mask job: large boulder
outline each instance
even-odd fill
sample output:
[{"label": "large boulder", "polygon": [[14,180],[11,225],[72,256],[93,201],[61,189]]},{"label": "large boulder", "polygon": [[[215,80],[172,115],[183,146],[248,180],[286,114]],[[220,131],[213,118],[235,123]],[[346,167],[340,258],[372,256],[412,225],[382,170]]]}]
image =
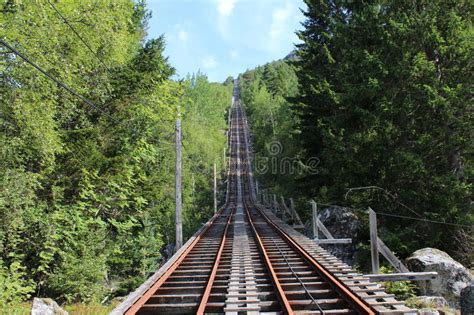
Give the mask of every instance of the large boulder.
[{"label": "large boulder", "polygon": [[31,315],[68,315],[68,312],[64,310],[53,300],[49,298],[35,298],[34,297],[31,311]]},{"label": "large boulder", "polygon": [[335,206],[330,206],[320,211],[319,216],[320,221],[324,224],[335,238],[357,238],[359,232],[361,228],[361,223],[358,217],[353,209],[345,207]]},{"label": "large boulder", "polygon": [[[350,208],[337,206],[331,206],[320,210],[318,214],[319,220],[323,223],[334,238],[352,238],[353,240],[357,239],[362,225],[354,210]],[[356,249],[355,244],[357,243],[353,241],[351,244],[320,245],[326,249],[326,250],[346,263],[353,266],[356,261]],[[312,235],[311,222],[307,222],[306,227],[306,234],[310,237],[315,237]],[[325,238],[321,231],[319,231],[319,238]]]},{"label": "large boulder", "polygon": [[452,307],[458,308],[462,289],[474,282],[474,278],[468,269],[453,259],[446,253],[440,250],[432,248],[424,248],[414,252],[406,261],[409,269],[415,272],[421,272],[436,271],[438,275],[437,279],[426,281],[418,281],[417,283],[423,295],[441,296],[445,298]]},{"label": "large boulder", "polygon": [[471,284],[463,289],[461,292],[460,304],[461,310],[461,315],[473,315],[474,313],[474,284]]},{"label": "large boulder", "polygon": [[449,307],[448,303],[445,298],[438,296],[416,296],[411,298],[410,298],[406,301],[411,305],[413,305],[420,309],[423,308],[442,309],[448,307]]}]

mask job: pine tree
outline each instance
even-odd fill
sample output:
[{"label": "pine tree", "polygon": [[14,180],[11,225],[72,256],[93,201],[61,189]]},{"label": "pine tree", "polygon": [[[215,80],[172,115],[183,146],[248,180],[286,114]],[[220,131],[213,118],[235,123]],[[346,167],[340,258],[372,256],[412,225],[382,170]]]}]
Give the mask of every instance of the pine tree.
[{"label": "pine tree", "polygon": [[[472,189],[468,179],[472,174],[472,164],[468,153],[472,148],[469,123],[472,119],[472,103],[469,90],[472,86],[472,42],[468,39],[472,29],[471,15],[473,6],[467,1],[455,2],[433,1],[356,3],[340,1],[324,1],[308,0],[304,30],[299,33],[303,42],[299,47],[296,63],[300,94],[292,105],[299,118],[302,144],[308,158],[314,156],[321,159],[321,171],[317,176],[305,177],[304,182],[310,196],[316,195],[328,202],[348,203],[360,208],[369,206],[391,212],[456,222],[472,221],[469,212],[469,202]],[[392,245],[398,249],[404,244],[402,254],[407,254],[421,244],[415,239],[423,239],[425,245],[438,246],[449,251],[454,238],[452,231],[405,222],[390,221],[388,229],[392,231]],[[378,187],[349,195],[349,200],[344,198],[349,187]]]}]

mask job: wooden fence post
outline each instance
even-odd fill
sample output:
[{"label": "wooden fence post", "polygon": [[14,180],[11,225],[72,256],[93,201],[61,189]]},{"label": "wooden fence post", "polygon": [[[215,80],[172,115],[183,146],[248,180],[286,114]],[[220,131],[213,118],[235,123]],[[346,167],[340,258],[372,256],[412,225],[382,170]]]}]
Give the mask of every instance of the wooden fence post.
[{"label": "wooden fence post", "polygon": [[317,216],[317,203],[313,200],[311,200],[312,210],[312,224],[313,238],[318,240],[319,236],[317,221],[318,219]]},{"label": "wooden fence post", "polygon": [[369,217],[370,235],[371,251],[372,273],[374,274],[378,274],[379,272],[379,253],[378,246],[377,225],[377,219],[376,214],[369,206]]},{"label": "wooden fence post", "polygon": [[273,194],[273,209],[276,215],[277,209],[277,203],[276,196],[277,195]]},{"label": "wooden fence post", "polygon": [[290,203],[291,217],[294,225],[295,223],[294,224],[295,218],[295,212],[294,203],[292,198],[288,199],[290,200]]},{"label": "wooden fence post", "polygon": [[286,217],[286,206],[285,201],[283,197],[284,196],[280,196],[281,200],[281,206],[282,216],[282,220],[285,221]]}]

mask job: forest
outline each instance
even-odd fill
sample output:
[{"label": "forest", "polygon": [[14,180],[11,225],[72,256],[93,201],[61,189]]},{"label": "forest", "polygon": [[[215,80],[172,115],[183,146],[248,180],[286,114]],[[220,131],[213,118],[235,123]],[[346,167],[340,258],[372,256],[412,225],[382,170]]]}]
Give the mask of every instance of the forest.
[{"label": "forest", "polygon": [[[93,0],[45,2],[6,0],[1,2],[0,38],[54,77],[90,101],[77,98],[0,44],[0,309],[37,297],[51,297],[60,303],[104,304],[135,289],[168,258],[164,248],[174,243],[174,120],[183,119],[183,170],[184,240],[193,234],[213,214],[213,163],[217,164],[220,187],[224,187],[227,112],[232,96],[232,76],[222,83],[211,82],[201,71],[179,80],[165,53],[165,37],[149,39],[146,32],[150,14],[144,0],[97,1]],[[241,96],[250,122],[254,161],[291,160],[299,171],[279,172],[256,169],[255,173],[262,189],[294,198],[302,218],[310,218],[308,200],[350,207],[361,213],[369,207],[388,214],[423,220],[402,218],[382,220],[381,238],[403,259],[419,247],[438,247],[469,267],[474,260],[472,195],[473,153],[473,54],[472,1],[348,1],[306,0],[305,20],[298,34],[300,42],[289,56],[243,72],[239,77]],[[79,40],[61,14],[79,28],[83,40]],[[366,241],[357,245],[361,251],[369,250]],[[445,222],[453,225],[431,224],[422,220]]]},{"label": "forest", "polygon": [[73,96],[2,46],[0,52],[1,63],[0,142],[0,304],[22,301],[34,296],[54,297],[59,302],[99,302],[118,295],[124,295],[139,285],[163,260],[162,249],[165,244],[174,244],[174,198],[174,129],[176,117],[181,117],[183,129],[183,172],[184,238],[189,237],[212,213],[212,190],[213,162],[217,163],[219,171],[223,166],[222,154],[225,144],[226,112],[231,100],[232,85],[210,83],[204,74],[198,73],[178,81],[173,79],[174,70],[163,53],[165,43],[163,38],[146,39],[146,27],[149,14],[143,1],[122,0],[112,2],[87,0],[55,3],[57,10],[81,27],[81,35],[97,52],[92,54],[61,19],[50,5],[39,5],[31,1],[7,1],[2,4],[2,38],[56,78],[93,102],[94,108]]},{"label": "forest", "polygon": [[[473,4],[468,1],[435,1],[393,2],[377,1],[367,2],[323,1],[305,1],[308,7],[296,50],[283,60],[275,61],[245,72],[239,76],[243,100],[248,110],[256,160],[281,162],[290,158],[301,164],[294,172],[255,171],[263,189],[298,200],[299,210],[308,218],[310,214],[309,200],[313,199],[322,204],[348,206],[358,211],[360,217],[367,217],[365,211],[370,207],[382,213],[404,217],[382,217],[382,239],[403,259],[420,247],[434,247],[445,251],[468,266],[472,265],[474,248],[472,199],[473,151],[472,133],[473,111],[473,34],[472,22]],[[368,230],[366,226],[359,249],[367,251]],[[450,225],[436,224],[419,220],[446,222]],[[307,169],[312,159],[317,169]],[[279,150],[271,150],[276,142]]]}]

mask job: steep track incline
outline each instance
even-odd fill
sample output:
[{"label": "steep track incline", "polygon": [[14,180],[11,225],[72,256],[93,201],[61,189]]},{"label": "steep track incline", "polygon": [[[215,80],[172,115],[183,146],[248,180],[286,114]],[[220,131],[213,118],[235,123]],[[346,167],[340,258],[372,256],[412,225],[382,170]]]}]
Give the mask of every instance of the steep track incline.
[{"label": "steep track incline", "polygon": [[391,295],[385,293],[380,285],[371,283],[364,277],[326,252],[312,241],[291,228],[256,201],[251,163],[248,130],[244,111],[238,96],[237,82],[235,82],[233,102],[230,113],[230,164],[225,204],[170,260],[114,310],[111,314],[291,314],[400,314],[413,312]]}]

